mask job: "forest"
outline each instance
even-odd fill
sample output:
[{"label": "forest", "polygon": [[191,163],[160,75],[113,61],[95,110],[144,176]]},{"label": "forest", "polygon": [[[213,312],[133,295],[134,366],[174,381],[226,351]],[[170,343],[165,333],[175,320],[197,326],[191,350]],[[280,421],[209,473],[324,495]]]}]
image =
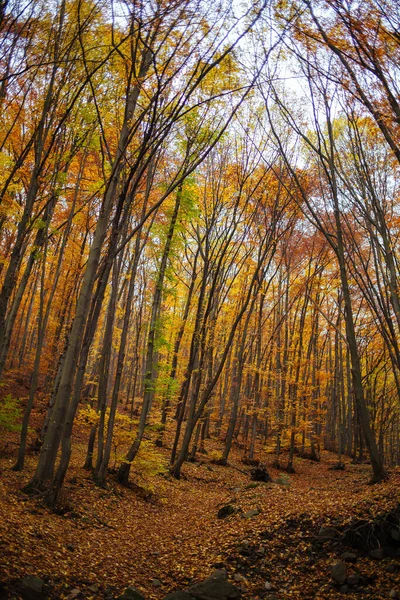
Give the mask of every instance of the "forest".
[{"label": "forest", "polygon": [[400,251],[400,4],[394,0],[1,0],[0,5],[0,527],[0,598],[51,598],[192,599],[400,598]]}]

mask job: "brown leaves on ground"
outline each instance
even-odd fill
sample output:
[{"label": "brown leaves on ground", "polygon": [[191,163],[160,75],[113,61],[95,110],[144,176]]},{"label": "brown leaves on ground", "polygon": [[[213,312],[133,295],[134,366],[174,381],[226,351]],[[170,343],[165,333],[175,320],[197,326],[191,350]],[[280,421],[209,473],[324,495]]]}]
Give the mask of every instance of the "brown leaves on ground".
[{"label": "brown leaves on ground", "polygon": [[[243,589],[243,597],[250,599],[261,597],[331,599],[341,597],[330,577],[329,568],[344,550],[340,545],[317,538],[321,525],[344,527],[356,516],[372,519],[375,515],[392,510],[399,501],[400,472],[394,469],[388,482],[373,486],[368,485],[370,471],[367,465],[347,465],[344,471],[327,470],[336,457],[325,452],[321,463],[295,458],[296,473],[289,476],[267,467],[275,481],[271,483],[254,483],[249,478],[250,467],[245,467],[234,452],[229,468],[212,464],[207,457],[201,456],[201,462],[184,465],[184,477],[179,481],[162,475],[157,478],[155,493],[148,499],[134,487],[126,489],[111,480],[107,490],[96,487],[87,473],[80,468],[84,451],[84,445],[75,453],[74,464],[69,474],[61,502],[63,509],[57,515],[19,491],[29,478],[36,463],[30,456],[24,473],[11,472],[12,459],[8,457],[1,460],[0,507],[1,557],[0,580],[9,584],[28,573],[43,577],[55,598],[67,598],[73,589],[80,589],[82,598],[107,598],[117,594],[129,584],[135,585],[149,599],[160,600],[171,590],[184,587],[194,580],[208,576],[215,566],[224,564],[230,577]],[[362,578],[362,592],[349,589],[346,598],[388,598],[391,589],[400,589],[399,571],[388,573],[386,569],[389,559],[377,562],[365,555],[359,555],[356,567]],[[231,503],[237,511],[225,519],[217,519],[219,507]],[[259,514],[246,518],[246,512],[257,508]],[[273,591],[267,591],[264,584],[269,581]]]}]

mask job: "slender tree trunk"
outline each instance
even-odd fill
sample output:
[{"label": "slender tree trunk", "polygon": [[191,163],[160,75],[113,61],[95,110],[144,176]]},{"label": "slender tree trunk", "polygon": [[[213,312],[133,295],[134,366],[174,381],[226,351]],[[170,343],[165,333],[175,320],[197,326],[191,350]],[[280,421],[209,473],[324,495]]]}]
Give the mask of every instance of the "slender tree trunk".
[{"label": "slender tree trunk", "polygon": [[175,229],[181,202],[182,190],[182,185],[177,191],[175,203],[162,256],[153,299],[150,325],[147,343],[144,383],[144,395],[137,433],[135,439],[126,456],[126,461],[121,464],[118,473],[118,479],[120,483],[127,485],[132,461],[133,461],[139,450],[145,429],[147,419],[151,406],[154,391],[155,377],[155,347],[158,321],[160,313],[165,275]]},{"label": "slender tree trunk", "polygon": [[161,420],[162,425],[165,425],[167,421],[167,414],[171,402],[172,390],[172,382],[175,382],[178,363],[179,352],[189,314],[197,276],[197,262],[199,254],[199,250],[198,249],[195,255],[191,279],[181,324],[175,340],[171,367],[165,400],[163,404]]},{"label": "slender tree trunk", "polygon": [[242,334],[240,337],[239,346],[237,349],[236,364],[236,374],[233,379],[232,408],[231,416],[228,428],[224,451],[219,463],[227,466],[229,454],[231,449],[234,436],[239,404],[240,395],[241,391],[246,357],[246,350],[247,334],[251,316],[253,311],[257,296],[255,292],[249,307]]},{"label": "slender tree trunk", "polygon": [[43,345],[45,330],[43,322],[45,278],[46,259],[47,251],[45,251],[42,261],[42,272],[40,292],[40,298],[38,320],[38,337],[34,364],[28,401],[24,414],[22,423],[19,448],[17,461],[13,468],[14,471],[21,471],[24,466],[25,453],[28,429],[30,416],[33,405],[38,383],[41,354]]},{"label": "slender tree trunk", "polygon": [[101,354],[99,370],[98,399],[97,409],[100,415],[98,426],[97,445],[97,459],[94,474],[94,479],[99,485],[103,485],[105,480],[105,475],[99,477],[99,472],[103,462],[104,444],[104,433],[106,417],[108,384],[111,371],[110,367],[113,331],[117,301],[118,287],[118,281],[120,269],[120,260],[114,260],[111,294],[107,311],[106,322]]},{"label": "slender tree trunk", "polygon": [[346,334],[349,348],[354,395],[361,427],[367,446],[371,462],[373,473],[373,479],[376,483],[386,478],[384,466],[378,450],[375,437],[370,424],[370,419],[364,396],[360,360],[357,345],[350,293],[344,255],[344,248],[339,210],[336,206],[335,213],[335,220],[338,239],[337,254],[339,264],[345,312]]},{"label": "slender tree trunk", "polygon": [[243,317],[247,310],[253,294],[256,283],[257,281],[259,286],[264,276],[263,269],[267,254],[271,249],[269,242],[269,235],[264,240],[265,247],[260,248],[258,262],[251,281],[249,285],[247,294],[235,319],[229,332],[227,342],[222,352],[218,365],[212,379],[206,387],[198,403],[196,394],[193,394],[193,400],[190,406],[189,415],[182,444],[176,460],[171,468],[171,472],[175,478],[179,479],[182,465],[186,459],[191,438],[196,424],[198,420],[202,415],[203,411],[213,392],[214,388],[218,381],[225,364],[238,327]]},{"label": "slender tree trunk", "polygon": [[[136,280],[137,271],[141,254],[141,236],[139,231],[136,238],[134,253],[134,257],[131,270],[122,329],[117,361],[116,371],[111,402],[110,409],[110,413],[107,426],[107,434],[104,452],[96,467],[96,472],[95,476],[98,484],[104,486],[111,454],[113,432],[118,401],[124,364],[126,347],[128,337]],[[142,210],[142,219],[145,213],[154,173],[153,167],[154,163],[153,160],[149,173],[147,185],[147,191]]]}]

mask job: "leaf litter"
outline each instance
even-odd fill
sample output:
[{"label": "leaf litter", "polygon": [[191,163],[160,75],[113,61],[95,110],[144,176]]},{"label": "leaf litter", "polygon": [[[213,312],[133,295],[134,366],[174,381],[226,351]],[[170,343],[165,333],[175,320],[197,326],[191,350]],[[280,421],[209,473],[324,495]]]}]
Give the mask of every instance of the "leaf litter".
[{"label": "leaf litter", "polygon": [[[342,593],[330,575],[331,566],[347,549],[340,540],[319,538],[321,526],[331,526],[342,532],[356,520],[373,520],[396,509],[399,504],[400,469],[392,469],[388,481],[374,486],[368,485],[370,469],[368,465],[353,465],[347,462],[345,471],[330,471],[329,466],[336,460],[333,454],[323,451],[321,463],[317,463],[295,457],[295,474],[286,475],[269,466],[274,457],[262,457],[274,481],[267,483],[254,483],[250,478],[251,469],[242,465],[238,451],[232,451],[230,467],[215,465],[203,454],[199,462],[185,464],[183,478],[178,481],[166,475],[153,477],[153,493],[147,493],[139,485],[123,488],[110,475],[108,489],[98,488],[82,468],[85,445],[77,444],[58,514],[22,493],[21,489],[33,473],[35,457],[27,457],[27,469],[21,473],[12,472],[10,457],[0,459],[0,580],[8,591],[14,591],[17,580],[26,575],[36,575],[45,581],[51,597],[65,599],[78,590],[81,598],[114,598],[129,585],[134,585],[148,600],[161,600],[169,592],[205,578],[216,568],[225,568],[229,578],[240,588],[244,599],[334,599],[339,598],[384,600],[395,590],[400,591],[400,563],[398,558],[388,557],[378,561],[372,558],[367,547],[357,550],[356,565],[348,564],[348,573],[359,573],[360,582]],[[235,512],[224,519],[217,518],[219,509],[228,503],[235,507]],[[217,442],[209,442],[210,446],[217,447]]]}]

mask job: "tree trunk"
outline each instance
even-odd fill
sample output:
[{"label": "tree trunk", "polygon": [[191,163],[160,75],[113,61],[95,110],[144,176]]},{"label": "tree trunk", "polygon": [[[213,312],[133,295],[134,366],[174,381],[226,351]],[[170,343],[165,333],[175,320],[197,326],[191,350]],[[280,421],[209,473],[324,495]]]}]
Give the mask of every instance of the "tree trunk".
[{"label": "tree trunk", "polygon": [[155,376],[155,348],[157,329],[157,323],[160,313],[165,275],[174,233],[179,211],[182,197],[182,185],[177,192],[174,208],[170,223],[162,256],[153,299],[149,332],[147,343],[144,383],[144,395],[137,433],[135,439],[126,456],[126,461],[121,464],[118,473],[118,479],[120,483],[127,485],[132,461],[133,461],[139,450],[145,429],[147,418],[149,413],[154,392]]}]

